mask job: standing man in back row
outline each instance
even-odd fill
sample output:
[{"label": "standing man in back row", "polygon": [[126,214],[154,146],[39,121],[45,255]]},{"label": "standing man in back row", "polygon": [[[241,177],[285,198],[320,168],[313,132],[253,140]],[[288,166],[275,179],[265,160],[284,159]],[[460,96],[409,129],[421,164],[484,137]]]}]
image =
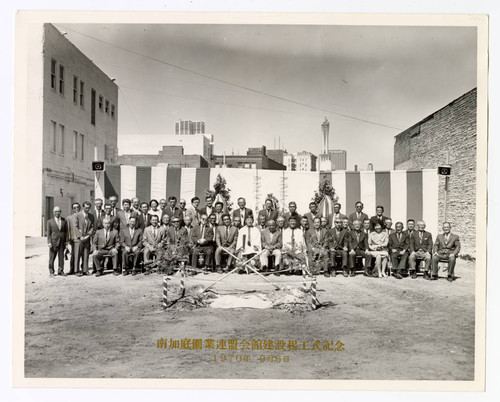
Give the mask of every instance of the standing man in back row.
[{"label": "standing man in back row", "polygon": [[67,276],[64,272],[64,251],[67,246],[67,237],[68,227],[65,219],[61,215],[61,208],[57,206],[53,210],[54,217],[47,222],[47,239],[49,250],[49,273],[51,277],[54,276],[54,264],[56,256],[58,257],[58,276]]},{"label": "standing man in back row", "polygon": [[355,212],[349,215],[349,226],[352,231],[353,227],[353,223],[355,220],[359,220],[361,225],[363,224],[364,220],[369,219],[368,215],[366,213],[362,212],[364,207],[363,203],[361,201],[357,201],[355,205]]}]

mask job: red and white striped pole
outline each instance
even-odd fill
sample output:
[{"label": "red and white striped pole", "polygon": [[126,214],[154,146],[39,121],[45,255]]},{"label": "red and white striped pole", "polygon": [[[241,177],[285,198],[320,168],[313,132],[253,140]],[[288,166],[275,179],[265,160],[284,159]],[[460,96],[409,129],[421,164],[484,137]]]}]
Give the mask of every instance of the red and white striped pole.
[{"label": "red and white striped pole", "polygon": [[168,305],[167,292],[167,283],[168,279],[167,276],[164,276],[163,279],[163,291],[162,304],[164,309],[166,309]]},{"label": "red and white striped pole", "polygon": [[320,304],[317,298],[317,293],[316,295],[317,287],[317,282],[316,277],[313,277],[313,280],[311,284],[311,290],[312,308],[315,310],[319,308],[320,306]]}]

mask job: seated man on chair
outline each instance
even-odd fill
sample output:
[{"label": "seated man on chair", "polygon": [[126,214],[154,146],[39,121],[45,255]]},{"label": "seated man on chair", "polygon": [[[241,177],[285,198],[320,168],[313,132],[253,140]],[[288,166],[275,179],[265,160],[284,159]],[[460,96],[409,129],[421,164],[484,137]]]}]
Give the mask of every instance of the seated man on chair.
[{"label": "seated man on chair", "polygon": [[133,257],[132,270],[132,275],[136,275],[138,267],[138,259],[142,249],[143,234],[142,229],[136,227],[137,218],[135,216],[128,218],[128,225],[122,228],[120,232],[121,247],[122,253],[122,273],[124,277],[130,273],[130,264],[129,257]]},{"label": "seated man on chair", "polygon": [[424,230],[426,226],[424,221],[418,221],[417,224],[418,230],[413,232],[410,238],[410,253],[409,260],[412,279],[416,279],[416,259],[425,260],[424,279],[431,280],[429,273],[431,262],[431,255],[433,244],[431,233]]},{"label": "seated man on chair", "polygon": [[[364,276],[370,276],[369,270],[371,269],[371,261],[372,257],[368,250],[369,249],[368,242],[368,235],[361,230],[361,221],[356,219],[353,222],[353,229],[349,235],[349,262],[350,272],[349,276],[353,277],[356,275],[355,270],[355,260],[357,256],[365,258],[364,269]],[[348,276],[345,270],[343,274],[345,278]]]},{"label": "seated man on chair", "polygon": [[143,255],[145,270],[145,275],[148,275],[150,272],[150,266],[152,262],[152,257],[155,256],[159,248],[162,246],[165,239],[165,229],[159,226],[159,215],[153,214],[150,218],[151,225],[145,228],[143,234]]},{"label": "seated man on chair", "polygon": [[432,262],[433,269],[432,270],[432,280],[436,280],[438,275],[438,268],[439,270],[438,262],[443,261],[448,262],[448,275],[447,279],[450,283],[455,280],[454,271],[456,260],[461,248],[459,236],[451,233],[451,224],[448,222],[443,222],[443,234],[438,235],[434,244]]},{"label": "seated man on chair", "polygon": [[203,268],[203,273],[208,274],[212,269],[213,243],[214,239],[214,228],[208,223],[208,217],[206,213],[202,213],[200,216],[200,223],[193,228],[192,239],[194,246],[192,258],[192,266],[196,268],[198,264]]},{"label": "seated man on chair", "polygon": [[[291,275],[292,270],[299,274],[306,262],[306,245],[302,229],[297,228],[297,223],[295,217],[290,217],[289,222],[289,227],[283,231],[282,238],[282,245],[283,243],[282,251],[283,261],[288,270],[287,275]],[[306,217],[301,219],[307,219]]]},{"label": "seated man on chair", "polygon": [[409,244],[409,235],[403,232],[403,222],[397,222],[395,226],[396,230],[395,233],[389,234],[389,244],[388,246],[394,272],[394,276],[398,279],[403,279],[403,276],[401,275],[402,271],[406,269],[406,265],[408,256]]},{"label": "seated man on chair", "polygon": [[334,278],[336,275],[336,258],[337,256],[341,257],[342,261],[342,267],[343,271],[347,276],[348,258],[349,234],[347,229],[343,227],[342,223],[342,218],[336,218],[334,222],[334,227],[330,231],[329,243],[330,255],[330,269],[328,275],[324,276],[330,276],[330,273]]},{"label": "seated man on chair", "polygon": [[[261,236],[261,231],[257,228],[253,226],[253,216],[247,216],[245,220],[245,225],[239,230],[236,248],[236,252],[238,253],[238,257],[246,259],[250,259],[256,255],[256,254],[261,252],[262,247]],[[252,266],[255,266],[255,258],[251,263]],[[241,269],[238,273],[242,274],[244,273]]]},{"label": "seated man on chair", "polygon": [[309,261],[309,271],[314,275],[319,274],[321,270],[324,272],[325,276],[329,277],[329,257],[328,253],[329,235],[329,231],[325,229],[321,228],[321,218],[316,216],[313,220],[313,226],[306,234],[306,242]]},{"label": "seated man on chair", "polygon": [[222,220],[221,225],[216,228],[216,243],[217,247],[215,253],[215,257],[216,269],[217,273],[227,272],[229,268],[232,264],[233,256],[229,255],[228,256],[226,267],[224,270],[221,267],[221,261],[222,253],[227,254],[227,250],[228,251],[233,254],[235,253],[238,234],[238,228],[231,225],[231,221],[230,216],[227,212],[222,215]]},{"label": "seated man on chair", "polygon": [[274,272],[279,271],[281,258],[282,237],[282,233],[277,230],[276,223],[274,220],[269,220],[267,223],[267,228],[261,232],[262,246],[265,251],[261,254],[260,258],[262,271],[265,272],[268,270],[268,261],[270,256],[274,256]]},{"label": "seated man on chair", "polygon": [[114,275],[118,275],[118,250],[117,252],[119,238],[118,231],[111,227],[111,220],[107,217],[102,220],[103,228],[97,231],[94,236],[93,242],[94,248],[93,259],[96,272],[95,276],[100,277],[103,270],[101,263],[106,255],[110,255],[112,259]]}]

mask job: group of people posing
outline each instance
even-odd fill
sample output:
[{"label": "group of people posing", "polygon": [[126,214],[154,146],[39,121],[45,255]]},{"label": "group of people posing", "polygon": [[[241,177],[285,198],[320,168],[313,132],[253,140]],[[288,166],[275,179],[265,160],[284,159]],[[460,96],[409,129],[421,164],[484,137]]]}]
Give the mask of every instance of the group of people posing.
[{"label": "group of people posing", "polygon": [[166,200],[142,202],[137,198],[123,199],[119,209],[117,196],[111,196],[105,205],[101,199],[96,199],[93,207],[89,201],[72,204],[73,214],[63,219],[60,206],[53,209],[54,217],[47,222],[47,234],[49,253],[49,274],[54,277],[54,262],[58,256],[58,275],[64,276],[64,257],[71,253],[69,274],[102,276],[104,268],[103,263],[106,258],[111,261],[114,275],[126,275],[149,274],[153,262],[162,247],[172,245],[189,247],[189,265],[206,273],[211,272],[223,273],[233,268],[235,262],[251,259],[252,265],[264,273],[285,274],[299,273],[317,262],[325,277],[336,276],[338,270],[346,277],[354,277],[358,267],[364,270],[362,275],[381,278],[392,275],[400,280],[408,273],[411,278],[417,278],[417,270],[423,260],[423,279],[438,280],[439,262],[448,262],[447,281],[454,281],[455,262],[460,250],[460,238],[451,232],[451,224],[446,221],[434,242],[423,221],[407,220],[405,229],[402,222],[393,223],[389,217],[384,216],[384,206],[376,206],[376,215],[369,217],[363,210],[363,202],[355,203],[355,212],[347,216],[343,214],[339,203],[334,204],[332,213],[328,218],[318,214],[317,203],[311,202],[307,213],[300,215],[295,202],[290,202],[286,214],[275,209],[272,200],[268,199],[255,218],[252,210],[246,207],[245,198],[238,198],[236,209],[224,213],[224,204],[207,195],[203,208],[198,197],[192,198],[189,207],[182,198],[177,206],[177,197],[171,196]]}]

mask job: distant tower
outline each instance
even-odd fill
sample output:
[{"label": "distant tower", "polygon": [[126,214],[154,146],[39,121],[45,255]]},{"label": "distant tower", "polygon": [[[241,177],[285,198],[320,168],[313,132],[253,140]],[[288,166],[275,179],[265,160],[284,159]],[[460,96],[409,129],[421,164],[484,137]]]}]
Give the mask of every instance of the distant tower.
[{"label": "distant tower", "polygon": [[325,120],[322,124],[323,138],[324,141],[323,146],[323,151],[322,153],[326,155],[329,153],[329,131],[330,125],[326,117],[325,116]]}]

